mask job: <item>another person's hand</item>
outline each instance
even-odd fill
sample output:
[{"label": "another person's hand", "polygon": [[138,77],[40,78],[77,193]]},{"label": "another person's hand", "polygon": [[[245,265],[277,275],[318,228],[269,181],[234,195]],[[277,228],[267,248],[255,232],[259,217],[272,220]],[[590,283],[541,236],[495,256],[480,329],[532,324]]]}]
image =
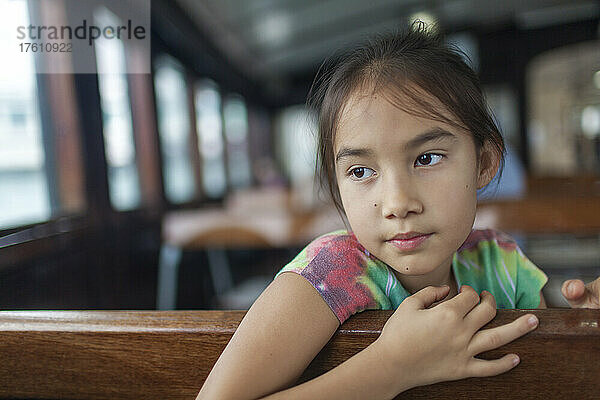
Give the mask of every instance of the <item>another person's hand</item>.
[{"label": "another person's hand", "polygon": [[402,376],[409,381],[410,387],[424,385],[447,380],[498,375],[511,369],[520,362],[516,354],[508,354],[497,360],[483,360],[474,357],[479,354],[500,347],[520,337],[536,328],[538,324],[537,318],[531,314],[527,314],[508,324],[490,329],[479,330],[496,316],[496,303],[492,294],[486,291],[481,292],[481,298],[470,286],[463,286],[459,295],[433,307],[427,308],[432,304],[445,298],[449,292],[449,287],[426,287],[405,300],[387,321],[379,338],[373,344],[377,346],[385,371],[391,375],[389,379],[393,382],[394,377]]},{"label": "another person's hand", "polygon": [[577,279],[568,280],[563,283],[561,290],[562,294],[572,308],[587,308],[600,309],[600,277],[586,285],[581,280]]}]

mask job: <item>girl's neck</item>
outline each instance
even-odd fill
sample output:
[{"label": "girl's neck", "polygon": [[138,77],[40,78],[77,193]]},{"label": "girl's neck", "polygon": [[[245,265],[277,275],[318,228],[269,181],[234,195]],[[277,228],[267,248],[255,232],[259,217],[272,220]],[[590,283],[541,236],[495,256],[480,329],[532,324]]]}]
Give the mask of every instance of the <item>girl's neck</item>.
[{"label": "girl's neck", "polygon": [[409,293],[413,294],[422,289],[428,286],[439,286],[448,285],[450,288],[450,292],[447,297],[448,299],[454,297],[458,291],[457,285],[450,262],[447,267],[442,267],[438,268],[430,274],[413,276],[400,273],[397,271],[393,271],[402,285]]}]

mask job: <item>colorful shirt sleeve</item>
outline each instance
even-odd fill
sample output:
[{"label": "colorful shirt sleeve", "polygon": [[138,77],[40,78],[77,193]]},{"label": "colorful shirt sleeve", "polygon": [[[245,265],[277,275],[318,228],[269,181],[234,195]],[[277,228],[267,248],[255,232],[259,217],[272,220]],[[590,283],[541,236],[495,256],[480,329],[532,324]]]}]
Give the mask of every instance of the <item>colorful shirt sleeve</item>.
[{"label": "colorful shirt sleeve", "polygon": [[382,296],[378,291],[378,287],[371,282],[366,272],[368,261],[368,257],[354,236],[345,231],[336,231],[316,239],[305,248],[288,264],[279,271],[276,277],[284,272],[293,272],[305,277],[317,291],[332,310],[341,324],[352,315],[366,309],[376,309],[381,308],[375,298]]}]

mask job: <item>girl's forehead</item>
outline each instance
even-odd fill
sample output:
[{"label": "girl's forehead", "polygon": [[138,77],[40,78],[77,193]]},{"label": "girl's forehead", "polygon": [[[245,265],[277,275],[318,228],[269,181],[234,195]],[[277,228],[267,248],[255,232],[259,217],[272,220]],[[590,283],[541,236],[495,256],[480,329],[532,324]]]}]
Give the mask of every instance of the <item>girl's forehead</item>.
[{"label": "girl's forehead", "polygon": [[459,118],[451,112],[448,109],[439,99],[424,89],[415,84],[409,82],[403,85],[399,85],[391,84],[380,88],[376,87],[372,84],[365,84],[351,92],[343,103],[341,108],[340,117],[338,124],[343,123],[343,119],[356,114],[358,112],[368,111],[369,107],[373,106],[374,102],[387,102],[389,106],[388,111],[393,113],[397,111],[405,113],[417,118],[445,120],[459,122]]},{"label": "girl's forehead", "polygon": [[345,142],[377,140],[376,132],[378,128],[387,127],[398,133],[398,141],[419,134],[428,129],[435,127],[451,132],[459,136],[471,136],[469,132],[443,121],[457,120],[438,100],[423,92],[422,100],[420,105],[416,104],[414,100],[405,94],[401,96],[397,93],[385,93],[390,91],[372,92],[360,92],[352,94],[345,103],[339,116],[334,139],[334,148],[338,147],[341,141]]}]

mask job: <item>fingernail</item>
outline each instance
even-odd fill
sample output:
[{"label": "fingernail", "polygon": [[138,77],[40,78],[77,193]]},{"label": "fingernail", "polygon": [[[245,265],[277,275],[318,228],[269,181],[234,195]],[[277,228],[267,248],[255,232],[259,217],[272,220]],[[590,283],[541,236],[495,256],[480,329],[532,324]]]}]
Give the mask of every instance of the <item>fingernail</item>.
[{"label": "fingernail", "polygon": [[536,327],[538,325],[538,321],[537,317],[533,316],[532,316],[530,317],[529,317],[528,321],[527,321],[531,328],[532,327]]},{"label": "fingernail", "polygon": [[570,282],[567,287],[567,291],[569,295],[573,295],[574,294],[575,286],[574,282]]},{"label": "fingernail", "polygon": [[513,366],[516,366],[520,361],[520,359],[516,354],[513,358],[512,363],[513,361]]}]

